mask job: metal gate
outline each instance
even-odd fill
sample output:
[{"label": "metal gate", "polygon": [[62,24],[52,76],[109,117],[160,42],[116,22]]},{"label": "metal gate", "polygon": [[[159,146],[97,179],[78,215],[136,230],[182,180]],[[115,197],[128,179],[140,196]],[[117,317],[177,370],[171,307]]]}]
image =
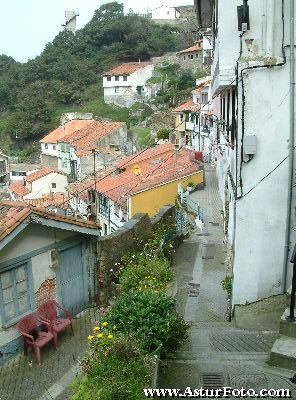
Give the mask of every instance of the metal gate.
[{"label": "metal gate", "polygon": [[61,250],[59,254],[59,268],[57,277],[58,285],[58,289],[60,300],[63,306],[69,309],[75,315],[84,309],[88,303],[87,286],[87,277],[85,270],[82,247],[81,243],[65,250]]}]

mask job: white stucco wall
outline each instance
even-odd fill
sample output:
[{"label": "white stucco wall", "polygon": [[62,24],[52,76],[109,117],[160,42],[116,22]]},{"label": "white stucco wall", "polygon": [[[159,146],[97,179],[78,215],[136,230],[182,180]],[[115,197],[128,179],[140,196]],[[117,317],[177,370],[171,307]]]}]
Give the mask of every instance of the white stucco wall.
[{"label": "white stucco wall", "polygon": [[[243,80],[245,91],[244,119],[245,125],[245,135],[254,134],[257,139],[257,149],[253,159],[246,163],[242,163],[242,188],[239,181],[242,132],[243,89],[241,79],[238,86],[238,108],[237,115],[238,127],[237,140],[238,170],[235,166],[235,151],[224,146],[224,156],[218,155],[217,170],[221,199],[229,201],[229,241],[233,246],[234,253],[233,270],[234,275],[233,290],[233,305],[256,301],[283,292],[284,280],[290,281],[291,270],[286,278],[283,274],[284,266],[286,216],[287,212],[288,164],[287,160],[277,168],[278,164],[288,156],[289,120],[289,66],[287,62],[286,65],[268,68],[260,68],[244,71]],[[239,63],[239,70],[250,66],[282,62],[282,30],[281,1],[249,0],[250,14],[250,30],[244,34],[242,42],[242,57]],[[239,55],[240,41],[237,26],[236,6],[241,5],[241,1],[235,1],[232,7],[224,7],[220,1],[218,35],[216,42],[213,70],[214,78],[213,87],[215,94],[224,89],[226,82],[225,77],[233,78],[228,72],[235,67]],[[229,169],[238,188],[238,197],[244,195],[235,204],[230,182],[226,175]],[[285,20],[287,29],[289,21],[288,5],[286,1]],[[249,50],[245,43],[245,39],[252,39],[253,43]],[[214,113],[219,115],[219,101],[214,108]],[[288,43],[287,31],[284,45]],[[244,161],[248,161],[248,156],[244,154]],[[236,173],[239,178],[235,181]],[[296,240],[293,236],[292,243]]]},{"label": "white stucco wall", "polygon": [[152,19],[155,20],[174,20],[178,18],[179,18],[180,14],[174,7],[171,7],[163,5],[161,6],[156,8],[152,10]]},{"label": "white stucco wall", "polygon": [[[31,193],[23,197],[26,199],[32,199],[41,197],[45,194],[49,194],[50,192],[55,193],[59,192],[67,194],[67,189],[68,183],[67,178],[65,175],[53,172],[45,176],[32,182],[31,187]],[[56,188],[53,188],[52,185],[54,183],[56,184]]]},{"label": "white stucco wall", "polygon": [[56,143],[41,143],[41,150],[42,154],[49,155],[56,157],[58,156],[58,144]]}]

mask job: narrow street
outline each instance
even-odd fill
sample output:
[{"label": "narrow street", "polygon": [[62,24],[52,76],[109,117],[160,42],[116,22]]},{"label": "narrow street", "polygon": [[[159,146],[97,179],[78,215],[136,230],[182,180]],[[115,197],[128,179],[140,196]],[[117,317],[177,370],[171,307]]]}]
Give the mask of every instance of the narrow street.
[{"label": "narrow street", "polygon": [[176,286],[174,291],[178,304],[179,311],[191,325],[187,341],[173,359],[163,360],[158,384],[159,388],[200,388],[215,388],[225,386],[251,388],[257,390],[264,388],[290,388],[296,399],[296,388],[288,379],[293,375],[290,371],[268,366],[265,362],[268,358],[270,349],[277,334],[277,331],[248,331],[236,328],[233,324],[227,321],[227,297],[220,284],[226,274],[226,247],[223,242],[224,235],[220,213],[222,206],[219,199],[217,182],[215,171],[210,167],[206,167],[206,186],[204,190],[195,192],[191,195],[193,202],[198,202],[203,210],[205,225],[201,233],[198,228],[180,247],[177,252],[175,265],[176,279]]}]

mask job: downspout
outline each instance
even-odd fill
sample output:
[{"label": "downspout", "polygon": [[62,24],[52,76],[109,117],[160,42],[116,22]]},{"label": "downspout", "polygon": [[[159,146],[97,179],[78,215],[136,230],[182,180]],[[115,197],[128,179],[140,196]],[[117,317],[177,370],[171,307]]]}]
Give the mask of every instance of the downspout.
[{"label": "downspout", "polygon": [[289,152],[288,179],[289,179],[288,186],[287,209],[286,223],[285,244],[284,264],[283,269],[283,292],[285,293],[287,289],[287,273],[289,257],[290,233],[291,214],[292,206],[293,181],[294,159],[294,137],[295,121],[294,119],[295,103],[295,41],[294,36],[295,32],[294,21],[295,9],[294,0],[290,0],[290,125],[289,148]]}]

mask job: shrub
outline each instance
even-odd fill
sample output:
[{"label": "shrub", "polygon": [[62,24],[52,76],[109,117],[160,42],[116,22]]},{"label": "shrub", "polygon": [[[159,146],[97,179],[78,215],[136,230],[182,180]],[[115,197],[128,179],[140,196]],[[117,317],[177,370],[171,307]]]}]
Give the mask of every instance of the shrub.
[{"label": "shrub", "polygon": [[186,185],[189,187],[193,187],[193,189],[196,185],[192,182],[190,182]]},{"label": "shrub", "polygon": [[224,291],[226,291],[228,300],[230,300],[232,296],[232,277],[228,276],[226,276],[224,280],[221,281],[221,285]]},{"label": "shrub", "polygon": [[134,333],[138,339],[144,351],[150,352],[155,350],[161,345],[163,351],[168,352],[176,350],[185,339],[188,325],[179,314],[175,311],[175,300],[163,294],[132,292],[122,293],[115,302],[108,316],[109,321],[116,325],[119,331],[130,333]]},{"label": "shrub", "polygon": [[148,259],[143,255],[136,259],[136,263],[129,265],[124,269],[122,274],[120,278],[120,282],[122,285],[122,291],[134,291],[136,290],[146,292],[156,292],[156,293],[164,291],[167,285],[173,278],[173,273],[169,266],[169,262],[165,259],[158,259],[150,260]]},{"label": "shrub", "polygon": [[88,337],[90,343],[89,348],[82,362],[83,376],[75,381],[73,386],[74,392],[71,400],[124,400],[129,399],[140,400],[144,399],[143,392],[143,388],[151,386],[152,362],[156,359],[151,355],[145,355],[133,335],[125,335],[112,328],[100,326],[94,328],[93,334]]},{"label": "shrub", "polygon": [[160,129],[157,133],[157,139],[160,140],[165,140],[169,139],[170,130],[168,129],[162,128],[164,129]]}]

